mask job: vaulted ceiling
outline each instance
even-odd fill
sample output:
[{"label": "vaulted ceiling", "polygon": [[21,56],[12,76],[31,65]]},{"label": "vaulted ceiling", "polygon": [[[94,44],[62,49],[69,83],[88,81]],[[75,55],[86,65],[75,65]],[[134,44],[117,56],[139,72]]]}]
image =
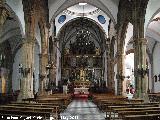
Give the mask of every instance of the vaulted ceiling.
[{"label": "vaulted ceiling", "polygon": [[107,1],[103,0],[75,0],[77,1],[69,0],[48,0],[49,10],[49,20],[51,21],[60,13],[64,10],[67,9],[67,8],[79,3],[84,2],[88,3],[100,9],[106,13],[112,20],[116,25],[117,19],[118,8],[119,0],[105,0]]}]

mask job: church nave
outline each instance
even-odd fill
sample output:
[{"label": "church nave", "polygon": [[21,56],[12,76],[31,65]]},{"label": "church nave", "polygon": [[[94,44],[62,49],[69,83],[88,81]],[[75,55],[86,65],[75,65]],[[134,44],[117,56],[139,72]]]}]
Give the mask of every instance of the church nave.
[{"label": "church nave", "polygon": [[45,120],[52,116],[57,120],[61,118],[68,119],[91,120],[104,120],[105,116],[111,120],[115,117],[125,120],[158,120],[160,116],[160,61],[160,0],[0,0],[0,116],[10,116],[14,115],[19,117],[36,116],[41,116]]},{"label": "church nave", "polygon": [[[63,118],[63,116],[65,117],[69,116],[67,117],[72,116],[70,117],[74,116],[75,118],[77,117],[78,119],[76,120],[105,120],[105,113],[101,112],[94,103],[89,100],[85,99],[75,99],[77,100],[73,100],[68,106],[64,112],[60,114],[61,116],[61,118]],[[62,119],[61,120],[65,120],[66,119]]]}]

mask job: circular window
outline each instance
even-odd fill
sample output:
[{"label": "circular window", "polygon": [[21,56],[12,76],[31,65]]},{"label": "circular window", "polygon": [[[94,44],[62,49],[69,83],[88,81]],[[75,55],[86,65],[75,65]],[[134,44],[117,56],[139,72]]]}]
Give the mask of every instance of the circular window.
[{"label": "circular window", "polygon": [[61,15],[58,20],[58,21],[61,25],[66,19],[66,15]]},{"label": "circular window", "polygon": [[99,17],[97,17],[99,22],[102,24],[105,24],[106,21],[104,16],[100,15],[97,16]]}]

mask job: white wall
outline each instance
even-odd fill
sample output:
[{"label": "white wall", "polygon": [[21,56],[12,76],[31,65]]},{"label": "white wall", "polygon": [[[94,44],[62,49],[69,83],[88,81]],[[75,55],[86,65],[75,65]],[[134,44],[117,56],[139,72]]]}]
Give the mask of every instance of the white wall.
[{"label": "white wall", "polygon": [[132,38],[133,34],[133,26],[130,22],[128,25],[125,41],[124,52],[125,54],[127,46],[127,45],[131,38]]},{"label": "white wall", "polygon": [[105,65],[104,72],[104,81],[106,81],[106,86],[108,86],[107,83],[107,61],[106,50],[104,53],[104,67]]},{"label": "white wall", "polygon": [[19,49],[15,56],[13,66],[12,80],[12,89],[15,90],[20,90],[20,84],[21,74],[19,72],[19,65],[21,62],[21,55],[22,49]]},{"label": "white wall", "polygon": [[114,69],[114,74],[115,72],[114,77],[114,81],[115,91],[115,95],[117,95],[117,81],[116,77],[117,73],[117,64],[115,64]]},{"label": "white wall", "polygon": [[37,23],[35,27],[35,36],[37,40],[39,46],[40,52],[41,54],[41,38],[40,29],[38,23]]},{"label": "white wall", "polygon": [[[56,86],[58,86],[58,81],[62,80],[61,79],[61,59],[60,61],[61,57],[61,54],[58,48],[57,49],[57,54],[56,67]],[[59,47],[59,44],[57,42],[57,47]]]},{"label": "white wall", "polygon": [[39,86],[39,57],[40,51],[39,46],[37,43],[35,46],[34,62],[34,67],[35,81],[35,92],[38,92]]},{"label": "white wall", "polygon": [[160,8],[159,4],[160,6],[160,0],[149,0],[147,7],[145,19],[145,32],[147,28],[147,26],[150,20],[153,16],[158,10]]},{"label": "white wall", "polygon": [[[160,51],[159,53],[160,49],[160,43],[157,43],[157,44],[154,51],[153,56],[153,75],[157,75],[157,77],[160,73],[160,68],[159,70],[160,62]],[[155,82],[154,80],[154,85],[155,89],[154,87],[154,92],[160,92],[160,81]]]},{"label": "white wall", "polygon": [[149,75],[147,79],[147,88],[149,84],[149,88],[151,92],[152,89],[152,75],[151,71],[152,67],[151,69],[151,63],[148,55],[147,53],[147,58],[149,71]]}]

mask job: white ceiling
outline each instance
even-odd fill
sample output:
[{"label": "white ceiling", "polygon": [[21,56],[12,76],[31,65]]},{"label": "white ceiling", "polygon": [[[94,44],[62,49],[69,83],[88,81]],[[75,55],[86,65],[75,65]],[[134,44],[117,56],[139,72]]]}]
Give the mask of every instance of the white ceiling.
[{"label": "white ceiling", "polygon": [[117,21],[118,6],[119,2],[119,0],[48,0],[49,12],[49,19],[51,23],[54,19],[55,19],[57,15],[64,11],[66,9],[72,6],[82,2],[85,2],[94,6],[100,9],[106,13],[112,20],[114,23],[115,25]]},{"label": "white ceiling", "polygon": [[[146,36],[152,37],[153,38],[160,42],[160,20],[156,21],[149,22],[151,23],[149,24],[146,32]],[[160,17],[160,12],[156,15],[155,15],[153,19],[156,19],[154,18]]]},{"label": "white ceiling", "polygon": [[81,13],[87,13],[95,11],[97,8],[89,4],[83,5],[84,6],[77,4],[73,6],[72,6],[66,9],[72,12]]},{"label": "white ceiling", "polygon": [[[84,8],[86,8],[84,12],[85,13],[84,17],[91,19],[95,22],[96,22],[96,24],[100,26],[106,34],[107,36],[108,34],[108,27],[110,18],[102,11],[100,10],[97,14],[97,12],[93,14],[87,14],[87,13],[95,11],[94,12],[99,8],[97,8],[89,4],[85,5]],[[55,19],[56,30],[56,34],[58,34],[62,27],[70,21],[74,19],[79,17],[83,17],[84,16],[77,14],[79,13],[83,13],[83,6],[81,6],[78,4],[75,5],[68,8],[66,9],[72,12],[77,13],[75,14],[68,14],[64,11],[58,15]],[[106,21],[104,24],[102,24],[99,22],[97,16],[99,15],[103,15]],[[60,24],[58,21],[59,17],[62,15],[66,14],[64,15],[66,15],[66,20],[62,23]]]}]

